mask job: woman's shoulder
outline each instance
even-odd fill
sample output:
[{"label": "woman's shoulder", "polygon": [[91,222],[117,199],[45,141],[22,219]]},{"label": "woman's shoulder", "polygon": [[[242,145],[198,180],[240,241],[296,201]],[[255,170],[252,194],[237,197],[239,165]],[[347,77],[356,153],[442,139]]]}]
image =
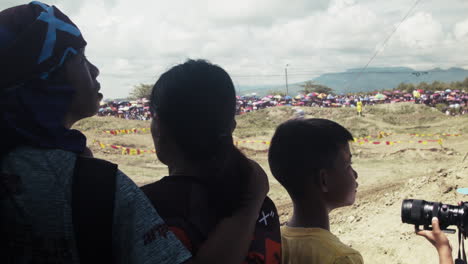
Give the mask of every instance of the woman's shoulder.
[{"label": "woman's shoulder", "polygon": [[73,170],[76,159],[76,154],[72,152],[58,149],[50,149],[38,148],[27,146],[21,146],[8,153],[2,160],[2,170],[19,173],[25,175],[49,174],[62,175],[71,175]]},{"label": "woman's shoulder", "polygon": [[74,162],[76,158],[76,153],[59,149],[38,148],[30,146],[19,146],[13,150],[5,156],[5,160],[28,161],[44,161],[48,160],[51,161],[55,161],[60,160],[61,165],[66,161]]}]

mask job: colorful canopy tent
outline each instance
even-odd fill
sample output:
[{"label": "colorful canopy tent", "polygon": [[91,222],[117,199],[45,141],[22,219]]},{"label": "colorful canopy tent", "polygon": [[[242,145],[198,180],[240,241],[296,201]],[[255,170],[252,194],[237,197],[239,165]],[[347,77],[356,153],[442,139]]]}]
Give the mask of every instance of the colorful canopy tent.
[{"label": "colorful canopy tent", "polygon": [[379,93],[375,95],[374,98],[376,100],[385,100],[387,97],[383,94]]}]

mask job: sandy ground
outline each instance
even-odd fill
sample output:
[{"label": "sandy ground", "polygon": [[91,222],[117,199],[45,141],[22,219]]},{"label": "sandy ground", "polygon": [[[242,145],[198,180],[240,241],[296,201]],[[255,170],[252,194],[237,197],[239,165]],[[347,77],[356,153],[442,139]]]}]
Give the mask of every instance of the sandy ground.
[{"label": "sandy ground", "polygon": [[[392,145],[367,143],[363,144],[353,143],[352,147],[354,167],[359,174],[359,187],[355,205],[335,210],[331,214],[331,230],[345,243],[361,252],[366,263],[438,263],[437,253],[425,239],[414,234],[414,226],[401,223],[401,204],[403,199],[413,198],[455,204],[459,201],[468,200],[468,197],[456,193],[456,188],[468,186],[468,117],[448,117],[424,106],[405,104],[398,105],[369,107],[364,109],[365,116],[361,118],[355,116],[353,109],[320,109],[304,108],[307,117],[319,117],[332,119],[344,125],[357,137],[376,135],[381,131],[394,134],[381,138],[370,138],[369,141],[403,141]],[[129,147],[150,150],[154,148],[149,133],[144,134],[112,135],[104,133],[101,130],[141,127],[149,127],[149,122],[94,117],[79,124],[76,128],[84,130],[95,156],[113,161],[139,185],[145,184],[159,179],[167,174],[167,168],[157,160],[154,154],[147,154],[135,156],[122,155],[121,151],[107,147],[103,149],[92,141],[97,140],[105,144],[123,145]],[[238,117],[238,129],[235,133],[237,140],[269,140],[277,124],[295,115],[291,109],[268,109]],[[291,202],[287,193],[270,174],[267,159],[267,151],[268,145],[260,143],[245,143],[238,145],[248,156],[261,164],[270,177],[270,196],[276,204],[280,214],[281,223],[285,223],[292,212]],[[454,258],[459,247],[455,235],[448,235],[454,249]],[[418,140],[432,140],[441,138],[442,145],[436,142],[417,143]],[[460,136],[426,135],[443,133],[460,134]],[[420,136],[409,135],[417,132]]]}]

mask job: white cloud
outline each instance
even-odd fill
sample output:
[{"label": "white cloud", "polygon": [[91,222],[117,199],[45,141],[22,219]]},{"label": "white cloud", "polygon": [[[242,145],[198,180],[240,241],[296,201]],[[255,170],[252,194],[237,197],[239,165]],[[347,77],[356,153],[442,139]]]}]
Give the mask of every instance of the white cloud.
[{"label": "white cloud", "polygon": [[[382,0],[287,0],[199,0],[195,1],[107,0],[96,1],[92,0],[52,0],[48,2],[58,5],[77,24],[88,42],[87,55],[101,70],[100,80],[106,97],[122,97],[127,95],[132,86],[142,82],[153,83],[163,71],[187,58],[204,58],[222,66],[232,75],[236,84],[245,85],[284,84],[284,66],[289,63],[290,82],[307,80],[320,73],[364,66],[375,52],[380,50],[383,43],[413,4],[405,0],[386,1]],[[450,0],[450,5],[434,0],[426,0],[419,4],[369,66],[409,66],[417,68],[463,66],[468,58],[468,23],[464,11],[468,6],[468,1]],[[0,9],[22,1],[1,0]]]},{"label": "white cloud", "polygon": [[433,18],[431,14],[423,12],[419,12],[414,15],[406,20],[400,27],[397,35],[400,40],[403,44],[409,48],[422,49],[426,49],[430,48],[435,47],[444,40],[444,35],[441,24]]},{"label": "white cloud", "polygon": [[468,37],[468,19],[465,20],[460,22],[455,25],[454,32],[455,38],[458,40],[467,39]]}]

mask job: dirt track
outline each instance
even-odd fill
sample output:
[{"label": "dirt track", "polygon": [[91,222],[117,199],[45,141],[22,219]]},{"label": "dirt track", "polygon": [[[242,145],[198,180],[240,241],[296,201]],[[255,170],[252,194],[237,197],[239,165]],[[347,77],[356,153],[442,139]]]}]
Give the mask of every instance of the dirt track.
[{"label": "dirt track", "polygon": [[[468,150],[468,117],[449,117],[420,105],[401,104],[371,107],[363,109],[366,115],[362,118],[356,117],[352,109],[334,109],[304,108],[307,117],[319,117],[332,119],[344,125],[357,137],[376,135],[381,131],[394,134],[381,138],[369,138],[368,141],[402,141],[392,145],[367,143],[362,144],[352,143],[353,165],[359,174],[359,186],[356,203],[352,206],[334,211],[331,217],[331,230],[345,242],[361,252],[366,263],[438,263],[437,253],[428,242],[414,234],[412,226],[401,223],[401,203],[403,199],[411,198],[455,204],[468,198],[455,192],[458,187],[468,187],[468,158],[463,159]],[[132,134],[115,136],[104,133],[100,130],[139,127],[148,127],[150,123],[141,121],[129,121],[96,117],[78,124],[78,129],[84,129],[92,149],[96,156],[110,160],[120,164],[120,168],[139,184],[154,181],[167,174],[165,166],[154,159],[154,154],[134,156],[121,155],[120,151],[108,147],[103,149],[92,143],[94,139],[107,144],[124,145],[144,149],[153,149],[150,134],[136,135]],[[240,140],[269,140],[277,124],[294,116],[293,111],[286,108],[265,110],[239,117],[236,138]],[[291,202],[286,191],[270,176],[270,197],[276,202],[283,224],[291,213]],[[238,145],[249,157],[255,159],[269,173],[266,150],[268,145],[260,143],[247,143]],[[438,142],[417,143],[418,140],[440,139],[444,140],[441,146]],[[441,133],[462,134],[461,136],[427,136],[427,134],[443,134]],[[456,235],[449,235],[456,255]],[[417,137],[411,133],[424,134]]]}]

